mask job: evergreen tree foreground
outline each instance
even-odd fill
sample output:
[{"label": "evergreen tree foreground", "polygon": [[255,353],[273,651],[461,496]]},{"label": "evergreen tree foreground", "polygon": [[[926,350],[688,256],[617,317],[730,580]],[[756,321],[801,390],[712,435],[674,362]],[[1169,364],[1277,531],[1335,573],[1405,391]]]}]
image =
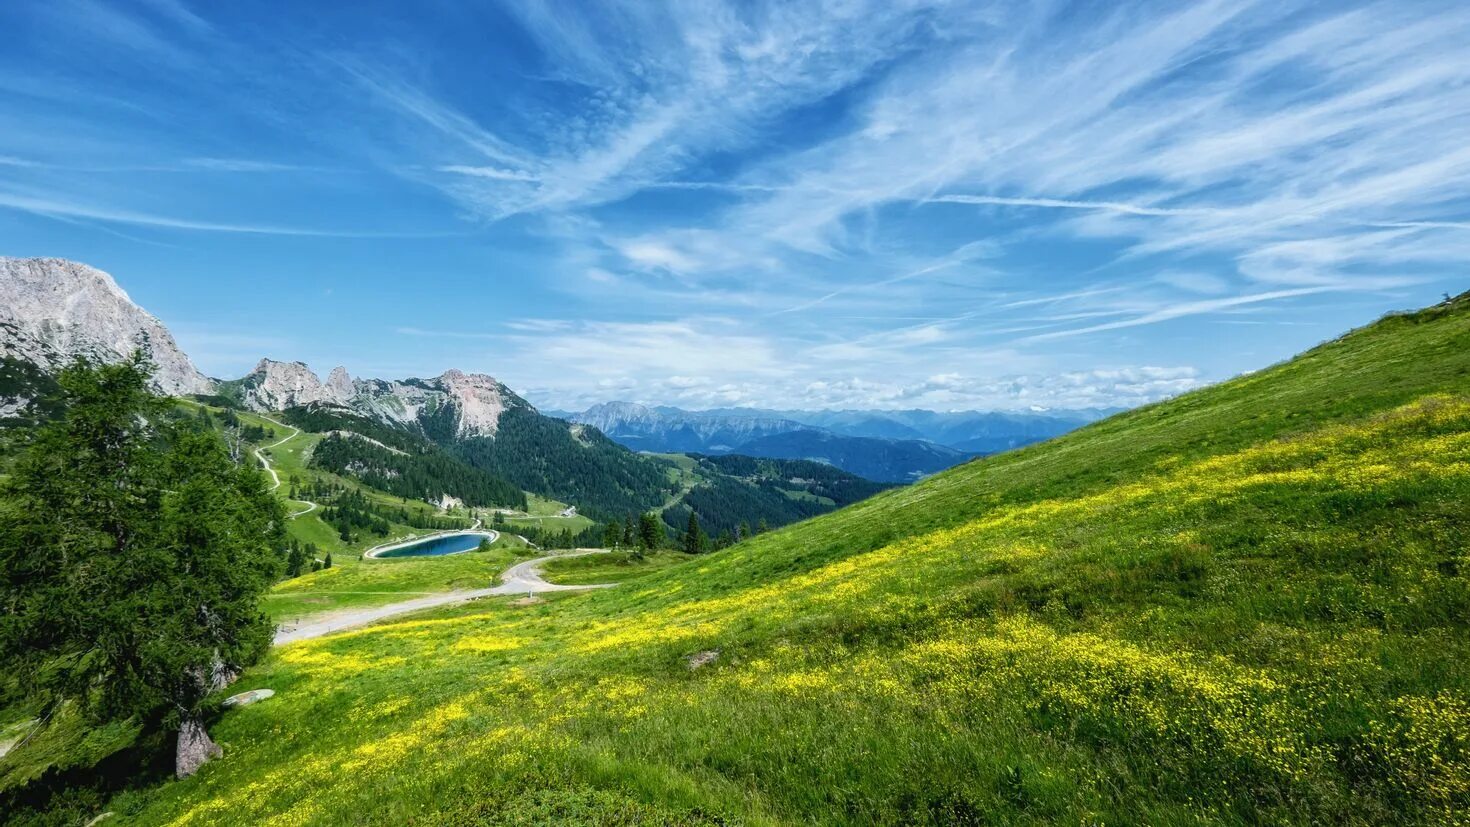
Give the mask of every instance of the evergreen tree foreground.
[{"label": "evergreen tree foreground", "polygon": [[148,382],[152,367],[139,353],[123,364],[98,366],[78,361],[58,375],[60,417],[36,428],[0,491],[0,669],[33,676],[29,686],[51,710],[72,703],[93,722],[155,718],[177,730],[176,773],[185,777],[220,751],[205,731],[203,703],[208,695],[267,652],[274,628],[258,606],[258,598],[283,571],[284,512],[259,472],[232,460],[220,438],[191,418],[171,422],[168,402],[150,393]]}]

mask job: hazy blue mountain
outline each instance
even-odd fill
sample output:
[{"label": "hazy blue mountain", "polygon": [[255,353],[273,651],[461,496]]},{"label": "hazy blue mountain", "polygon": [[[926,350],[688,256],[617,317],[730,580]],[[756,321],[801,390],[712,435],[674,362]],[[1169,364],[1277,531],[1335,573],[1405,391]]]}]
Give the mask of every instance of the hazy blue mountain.
[{"label": "hazy blue mountain", "polygon": [[654,407],[626,402],[608,402],[568,416],[571,422],[593,426],[611,439],[627,447],[641,451],[697,453],[715,455],[736,453],[755,457],[815,460],[879,482],[909,482],[968,459],[972,454],[918,439],[893,439],[846,435],[767,412],[748,409],[689,411],[671,407]]},{"label": "hazy blue mountain", "polygon": [[818,458],[845,470],[879,481],[908,481],[953,465],[972,455],[994,453],[1049,439],[1109,414],[1114,411],[938,412],[918,409],[890,411],[864,410],[816,411],[728,408],[697,411],[624,402],[599,403],[583,413],[555,413],[574,422],[592,425],[618,443],[637,450],[660,452],[732,453],[779,458]]},{"label": "hazy blue mountain", "polygon": [[973,458],[974,454],[922,440],[895,440],[845,436],[822,430],[793,430],[756,439],[741,445],[738,452],[748,456],[790,459],[801,459],[829,464],[870,480],[881,482],[911,482]]},{"label": "hazy blue mountain", "polygon": [[726,416],[708,412],[690,412],[668,407],[656,408],[628,402],[609,402],[596,405],[583,412],[567,415],[572,422],[593,426],[610,438],[630,448],[658,452],[689,452],[719,454],[735,452],[740,446],[758,438],[798,430],[811,430],[811,426],[779,417],[745,414]]},{"label": "hazy blue mountain", "polygon": [[[1020,412],[980,411],[938,412],[919,409],[902,410],[774,411],[745,409],[754,415],[783,418],[843,435],[893,439],[921,439],[965,450],[995,452],[1050,438],[1115,413],[1118,409],[1024,411]],[[725,410],[722,414],[733,415],[734,410]]]}]

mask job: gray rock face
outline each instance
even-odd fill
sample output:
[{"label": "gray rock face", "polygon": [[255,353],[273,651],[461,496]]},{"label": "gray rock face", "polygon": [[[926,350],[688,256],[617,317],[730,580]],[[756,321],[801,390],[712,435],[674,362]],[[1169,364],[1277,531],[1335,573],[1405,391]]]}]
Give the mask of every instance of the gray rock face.
[{"label": "gray rock face", "polygon": [[[108,363],[121,361],[140,347],[155,364],[154,389],[169,395],[216,392],[220,385],[199,372],[158,319],[137,306],[108,274],[89,266],[61,259],[17,259],[0,257],[0,357],[11,357],[49,375],[79,355]],[[383,422],[451,428],[456,437],[494,436],[501,416],[515,396],[492,377],[451,370],[434,379],[354,380],[342,366],[331,371],[325,383],[303,363],[262,359],[251,373],[236,383],[242,403],[251,410],[274,411],[317,403],[341,406]],[[0,419],[16,416],[26,410],[30,400],[23,395],[0,399]]]},{"label": "gray rock face", "polygon": [[78,356],[109,363],[119,362],[141,348],[157,366],[153,381],[157,391],[172,395],[212,392],[215,383],[199,372],[158,319],[137,306],[107,273],[79,263],[53,258],[21,259],[0,257],[0,355],[32,364],[50,374]]},{"label": "gray rock face", "polygon": [[509,391],[492,377],[451,370],[436,378],[393,381],[373,379],[353,380],[344,368],[338,366],[324,383],[303,363],[263,359],[252,373],[241,380],[241,398],[246,406],[256,411],[277,411],[290,407],[321,403],[344,407],[378,421],[400,424],[419,424],[448,410],[456,437],[495,436],[501,414],[509,404]]},{"label": "gray rock face", "polygon": [[338,366],[332,370],[326,383],[327,389],[332,396],[342,399],[350,399],[355,389],[351,378],[344,366]]},{"label": "gray rock face", "polygon": [[270,411],[322,402],[344,405],[350,400],[350,391],[344,392],[338,387],[323,383],[302,361],[282,362],[263,358],[253,371],[242,380],[241,398],[245,405],[253,410]]}]

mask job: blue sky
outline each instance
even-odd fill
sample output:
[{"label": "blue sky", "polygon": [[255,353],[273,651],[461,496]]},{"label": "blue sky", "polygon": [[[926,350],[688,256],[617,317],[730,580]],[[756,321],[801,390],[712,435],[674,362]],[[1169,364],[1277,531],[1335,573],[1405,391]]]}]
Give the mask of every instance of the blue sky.
[{"label": "blue sky", "polygon": [[1392,309],[1420,306],[1470,286],[1470,6],[1451,2],[960,3],[890,0],[815,3],[325,2],[206,3],[188,0],[8,0],[0,9],[0,255],[72,257],[111,272],[138,302],[163,319],[206,373],[238,377],[264,355],[370,376],[434,375],[450,367],[487,372],[549,408],[620,398],[698,407],[728,406],[1007,409],[1136,404],[1270,364]]}]

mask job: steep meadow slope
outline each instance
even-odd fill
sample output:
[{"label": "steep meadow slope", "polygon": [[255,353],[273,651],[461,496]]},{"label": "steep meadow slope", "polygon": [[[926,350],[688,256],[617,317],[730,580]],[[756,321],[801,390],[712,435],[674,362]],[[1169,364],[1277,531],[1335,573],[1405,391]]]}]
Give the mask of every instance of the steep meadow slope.
[{"label": "steep meadow slope", "polygon": [[[273,700],[225,714],[214,731],[228,753],[194,778],[118,800],[119,822],[151,824],[938,823],[1450,823],[1470,804],[1470,296],[1419,313],[1392,317],[1270,369],[1100,422],[1050,442],[967,464],[922,482],[605,590],[526,605],[487,601],[279,649],[232,690],[273,687]],[[691,669],[690,655],[719,651],[712,662]]]}]

